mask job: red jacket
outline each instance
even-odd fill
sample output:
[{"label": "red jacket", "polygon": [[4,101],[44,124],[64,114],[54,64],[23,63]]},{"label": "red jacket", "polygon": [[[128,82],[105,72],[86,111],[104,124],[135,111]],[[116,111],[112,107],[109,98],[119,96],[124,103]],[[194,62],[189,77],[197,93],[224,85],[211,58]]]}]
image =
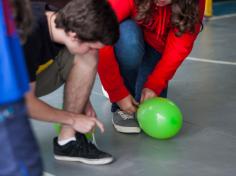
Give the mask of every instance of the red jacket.
[{"label": "red jacket", "polygon": [[[156,92],[158,96],[167,85],[169,80],[171,80],[177,69],[192,50],[194,42],[200,30],[200,25],[196,26],[196,31],[194,34],[190,33],[186,33],[179,37],[175,36],[175,28],[171,28],[170,22],[171,12],[171,7],[172,6],[168,5],[163,7],[158,7],[154,15],[155,16],[154,21],[151,25],[140,25],[144,33],[144,38],[147,43],[154,48],[159,52],[162,53],[162,57],[159,63],[155,67],[154,71],[149,76],[144,86],[146,88],[148,88]],[[99,55],[99,59],[98,70],[101,81],[106,91],[108,92],[111,102],[116,102],[122,99],[127,96],[129,92],[125,86],[124,82],[119,70],[119,66],[116,59],[112,46],[107,46],[100,50]],[[135,18],[137,10],[133,0],[109,0],[109,1],[115,12],[118,18],[119,22],[123,21],[127,18]],[[205,0],[199,0],[200,17],[203,18],[203,16],[205,5]]]}]

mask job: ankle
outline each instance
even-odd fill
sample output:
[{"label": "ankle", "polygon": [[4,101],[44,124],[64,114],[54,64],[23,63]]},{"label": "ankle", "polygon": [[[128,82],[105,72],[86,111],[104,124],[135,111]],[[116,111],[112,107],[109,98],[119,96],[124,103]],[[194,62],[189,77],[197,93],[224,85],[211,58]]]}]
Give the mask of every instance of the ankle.
[{"label": "ankle", "polygon": [[70,137],[72,138],[64,139],[62,140],[58,139],[57,143],[61,146],[65,145],[70,142],[72,141],[76,141],[76,138],[74,137]]},{"label": "ankle", "polygon": [[58,134],[58,139],[59,141],[66,140],[71,138],[75,138],[75,131],[69,127],[67,126],[63,126],[59,135]]}]

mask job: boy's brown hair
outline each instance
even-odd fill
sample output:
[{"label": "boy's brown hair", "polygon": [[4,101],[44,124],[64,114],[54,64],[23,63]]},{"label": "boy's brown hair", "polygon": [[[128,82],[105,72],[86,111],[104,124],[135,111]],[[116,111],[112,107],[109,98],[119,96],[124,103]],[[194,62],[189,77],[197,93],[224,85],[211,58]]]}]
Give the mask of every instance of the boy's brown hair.
[{"label": "boy's brown hair", "polygon": [[63,8],[56,13],[56,17],[55,22],[57,28],[61,28],[65,30],[65,32],[75,32],[78,38],[83,41],[88,42],[96,42],[98,41],[102,43],[107,45],[111,45],[115,43],[118,39],[119,35],[119,27],[117,19],[114,13],[107,0],[72,0]]}]

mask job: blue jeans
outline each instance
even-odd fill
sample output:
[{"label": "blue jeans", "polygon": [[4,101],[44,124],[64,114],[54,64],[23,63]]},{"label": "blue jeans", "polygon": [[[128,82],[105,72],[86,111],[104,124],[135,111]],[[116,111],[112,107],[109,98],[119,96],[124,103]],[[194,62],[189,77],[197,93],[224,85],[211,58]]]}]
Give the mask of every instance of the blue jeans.
[{"label": "blue jeans", "polygon": [[43,171],[42,164],[40,156],[39,149],[32,131],[29,121],[29,117],[28,117],[26,108],[23,100],[20,101],[0,106],[0,140],[1,144],[0,151],[0,176],[41,176]]},{"label": "blue jeans", "polygon": [[[132,95],[138,101],[140,101],[142,89],[149,75],[150,75],[161,58],[161,53],[160,53],[146,43],[144,39],[142,31],[138,25],[132,20],[126,20],[120,24],[120,37],[118,41],[114,47],[115,53],[120,70],[122,76],[126,87]],[[114,102],[112,105],[112,112],[115,112],[119,107]],[[167,88],[158,96],[163,97],[167,97]]]}]

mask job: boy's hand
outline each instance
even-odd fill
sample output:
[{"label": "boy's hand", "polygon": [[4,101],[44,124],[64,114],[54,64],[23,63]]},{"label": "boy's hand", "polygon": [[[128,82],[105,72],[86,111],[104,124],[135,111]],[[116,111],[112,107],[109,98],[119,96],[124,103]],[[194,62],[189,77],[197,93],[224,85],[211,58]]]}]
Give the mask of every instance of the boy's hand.
[{"label": "boy's hand", "polygon": [[146,88],[145,87],[142,91],[141,98],[140,102],[142,103],[144,101],[151,98],[157,97],[157,95],[153,90]]},{"label": "boy's hand", "polygon": [[86,133],[93,132],[96,126],[100,129],[103,134],[104,130],[104,127],[102,123],[103,122],[100,122],[97,118],[93,117],[86,116],[81,114],[75,114],[77,115],[73,115],[71,126],[73,127],[73,129],[79,132],[84,134]]},{"label": "boy's hand", "polygon": [[137,110],[137,108],[139,104],[140,103],[136,102],[136,100],[129,94],[128,96],[117,102],[117,103],[121,110],[129,114],[132,114],[136,112]]},{"label": "boy's hand", "polygon": [[97,118],[96,112],[95,111],[90,101],[88,101],[88,103],[86,105],[84,112],[86,116],[94,117]]}]

